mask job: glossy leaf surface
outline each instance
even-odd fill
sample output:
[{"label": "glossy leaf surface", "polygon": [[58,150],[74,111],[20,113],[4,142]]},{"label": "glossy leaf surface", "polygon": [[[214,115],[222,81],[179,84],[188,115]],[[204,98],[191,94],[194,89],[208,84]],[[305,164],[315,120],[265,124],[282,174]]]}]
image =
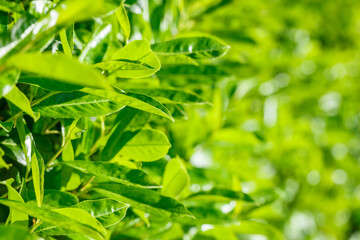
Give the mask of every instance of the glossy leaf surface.
[{"label": "glossy leaf surface", "polygon": [[113,55],[111,60],[102,62],[95,65],[95,67],[110,71],[110,75],[123,78],[138,78],[147,77],[152,75],[160,69],[160,62],[156,55],[151,51],[149,43],[145,40],[134,40],[125,46]]},{"label": "glossy leaf surface", "polygon": [[34,111],[39,112],[41,115],[46,116],[58,118],[69,118],[90,117],[101,116],[110,114],[119,110],[125,106],[101,97],[80,92],[72,92],[70,93],[62,93],[56,94],[48,98],[40,103],[34,107]]},{"label": "glossy leaf surface", "polygon": [[122,149],[119,154],[126,156],[137,161],[154,161],[159,159],[165,155],[168,151],[171,146],[165,134],[159,131],[150,129],[143,129],[130,140]]},{"label": "glossy leaf surface", "polygon": [[174,199],[164,196],[152,190],[129,186],[117,183],[102,183],[96,186],[95,190],[103,195],[128,204],[132,207],[137,208],[143,211],[159,215],[169,216],[172,215],[178,215],[191,216],[187,209],[186,209],[184,205]]},{"label": "glossy leaf surface", "polygon": [[129,205],[120,202],[112,199],[104,198],[106,199],[90,200],[82,201],[72,207],[82,209],[89,213],[99,221],[105,228],[113,225],[119,222],[124,218]]},{"label": "glossy leaf surface", "polygon": [[230,47],[219,40],[213,37],[180,37],[182,38],[177,38],[161,43],[154,43],[151,47],[154,52],[158,54],[170,55],[179,54],[183,54],[195,59],[204,59],[213,58],[221,56],[227,52]]},{"label": "glossy leaf surface", "polygon": [[69,166],[85,173],[100,177],[109,180],[120,183],[139,186],[144,187],[159,187],[146,173],[141,170],[136,169],[132,169],[125,166],[119,165],[115,163],[98,162],[80,161],[67,161],[62,164]]},{"label": "glossy leaf surface", "polygon": [[109,88],[106,82],[99,73],[88,67],[79,63],[76,59],[69,59],[68,57],[61,55],[41,54],[27,53],[14,55],[6,61],[6,65],[10,67],[14,67],[20,70],[27,72],[41,75],[41,76],[50,78],[59,81],[75,85],[98,88]]},{"label": "glossy leaf surface", "polygon": [[105,231],[102,227],[91,215],[84,211],[79,209],[66,208],[55,210],[50,210],[44,207],[40,208],[35,205],[31,203],[25,203],[4,199],[0,199],[0,204],[4,205],[35,217],[40,219],[44,221],[75,232],[80,232],[84,234],[92,237],[95,239],[104,240]]}]

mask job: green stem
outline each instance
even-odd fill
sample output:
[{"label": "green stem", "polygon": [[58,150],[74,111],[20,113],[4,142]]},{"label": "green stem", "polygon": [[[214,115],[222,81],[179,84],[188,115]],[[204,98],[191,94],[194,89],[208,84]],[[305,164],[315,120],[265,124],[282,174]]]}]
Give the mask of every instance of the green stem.
[{"label": "green stem", "polygon": [[62,30],[60,30],[59,34],[62,45],[65,55],[70,56],[68,57],[72,57],[72,54],[71,49],[68,42],[66,34],[66,31],[64,27]]}]

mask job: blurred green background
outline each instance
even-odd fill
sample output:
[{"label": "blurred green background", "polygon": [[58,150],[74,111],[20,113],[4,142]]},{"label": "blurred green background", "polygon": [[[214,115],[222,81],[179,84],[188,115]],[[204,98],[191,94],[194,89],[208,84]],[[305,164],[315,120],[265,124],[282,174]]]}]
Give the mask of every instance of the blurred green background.
[{"label": "blurred green background", "polygon": [[[287,239],[352,239],[360,239],[360,137],[359,133],[360,101],[359,65],[360,13],[360,1],[350,0],[268,0],[234,1],[209,0],[205,1],[188,1],[186,13],[179,25],[179,33],[189,30],[205,32],[219,37],[231,46],[231,50],[220,61],[220,67],[209,70],[206,77],[193,74],[184,84],[178,79],[172,80],[172,84],[190,86],[209,97],[214,104],[212,108],[200,107],[189,114],[189,121],[179,122],[172,126],[171,137],[179,144],[172,147],[172,152],[180,152],[194,167],[211,169],[215,172],[206,176],[212,180],[204,185],[192,184],[192,188],[205,187],[212,182],[226,186],[230,183],[248,193],[260,196],[259,202],[274,197],[266,206],[248,214],[246,218],[262,219],[281,230]],[[199,87],[200,83],[213,80],[213,84]],[[191,176],[193,182],[196,176]]]}]

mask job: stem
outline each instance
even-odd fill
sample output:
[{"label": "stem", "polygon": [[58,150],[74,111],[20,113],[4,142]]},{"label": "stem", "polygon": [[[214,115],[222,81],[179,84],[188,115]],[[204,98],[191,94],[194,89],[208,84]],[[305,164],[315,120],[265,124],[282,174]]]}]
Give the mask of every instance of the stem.
[{"label": "stem", "polygon": [[62,152],[65,148],[67,143],[66,141],[66,144],[61,147],[60,148],[50,160],[46,163],[45,168],[49,168],[49,167],[53,161],[55,161],[57,158]]},{"label": "stem", "polygon": [[42,222],[40,219],[37,219],[35,225],[34,223],[30,230],[30,233],[33,233],[34,231]]},{"label": "stem", "polygon": [[61,29],[63,30],[60,30],[59,34],[63,49],[63,50],[65,54],[66,55],[70,57],[72,56],[71,48],[70,47],[67,39],[66,32],[65,28]]},{"label": "stem", "polygon": [[93,180],[94,180],[95,176],[93,176],[86,182],[85,182],[78,192],[77,195],[81,194],[88,186]]},{"label": "stem", "polygon": [[[50,160],[46,163],[45,168],[49,168],[49,167],[53,161],[55,161],[59,155],[60,155],[67,145],[70,140],[70,137],[66,140],[66,141],[55,154]],[[69,133],[69,135],[72,135],[71,134],[74,129],[73,127]]]}]

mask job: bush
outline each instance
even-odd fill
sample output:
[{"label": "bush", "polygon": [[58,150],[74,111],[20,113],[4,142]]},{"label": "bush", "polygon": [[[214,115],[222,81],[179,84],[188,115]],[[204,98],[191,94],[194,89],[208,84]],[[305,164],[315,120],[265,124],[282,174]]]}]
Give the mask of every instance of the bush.
[{"label": "bush", "polygon": [[[271,4],[260,0],[247,1],[189,0],[148,1],[116,0],[13,1],[3,0],[0,4],[0,189],[0,239],[254,239],[260,235],[267,239],[356,239],[359,235],[359,186],[358,86],[357,82],[359,63],[353,52],[357,51],[359,34],[354,34],[358,21],[359,4],[349,0],[344,2],[351,7],[345,9],[335,1],[275,1]],[[339,21],[328,17],[329,12],[340,17]]]}]

